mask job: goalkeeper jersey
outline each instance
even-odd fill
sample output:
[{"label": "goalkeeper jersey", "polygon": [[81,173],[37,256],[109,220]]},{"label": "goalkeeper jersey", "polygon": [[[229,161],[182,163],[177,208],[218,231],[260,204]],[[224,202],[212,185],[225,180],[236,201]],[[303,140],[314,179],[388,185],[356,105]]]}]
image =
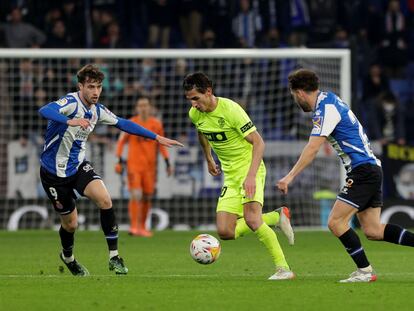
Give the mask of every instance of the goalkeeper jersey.
[{"label": "goalkeeper jersey", "polygon": [[253,146],[244,138],[249,134],[257,130],[247,114],[240,105],[230,99],[217,97],[217,106],[213,112],[201,112],[192,107],[189,112],[189,116],[192,122],[200,133],[204,135],[221,162],[221,168],[225,175],[226,183],[231,183],[232,180],[236,182],[246,175],[251,163]]}]

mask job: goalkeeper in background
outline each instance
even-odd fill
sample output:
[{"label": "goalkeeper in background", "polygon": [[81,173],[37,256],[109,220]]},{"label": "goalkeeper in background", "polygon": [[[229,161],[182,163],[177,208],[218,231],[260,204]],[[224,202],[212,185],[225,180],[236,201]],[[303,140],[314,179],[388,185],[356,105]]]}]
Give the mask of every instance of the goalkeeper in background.
[{"label": "goalkeeper in background", "polygon": [[103,74],[98,67],[89,64],[80,69],[77,74],[79,92],[70,93],[58,100],[50,103],[39,109],[39,113],[49,121],[45,135],[45,142],[41,158],[40,176],[43,187],[54,207],[55,211],[59,213],[61,224],[59,231],[62,248],[60,258],[74,276],[89,276],[88,270],[76,260],[73,254],[74,240],[74,234],[77,227],[78,214],[75,202],[77,197],[75,191],[93,201],[100,210],[100,221],[106,240],[109,252],[109,269],[115,271],[116,274],[127,274],[128,270],[118,252],[118,228],[112,203],[111,198],[101,178],[94,170],[93,166],[85,159],[86,143],[89,136],[97,124],[112,125],[131,134],[154,140],[165,146],[182,145],[178,142],[156,134],[130,121],[116,116],[104,106],[98,102],[102,89]]},{"label": "goalkeeper in background", "polygon": [[340,281],[344,283],[355,282],[371,282],[376,280],[377,276],[369,262],[357,234],[349,225],[350,218],[356,214],[366,237],[371,240],[387,242],[414,247],[414,234],[397,225],[391,224],[381,224],[380,217],[382,202],[382,174],[381,163],[375,156],[371,150],[369,141],[362,126],[347,104],[333,93],[319,90],[319,78],[314,72],[306,69],[300,69],[291,73],[288,78],[290,91],[295,103],[305,112],[313,112],[313,126],[308,143],[303,150],[298,160],[290,172],[277,183],[277,187],[284,193],[288,193],[288,187],[295,177],[313,161],[320,148],[327,140],[337,152],[343,163],[347,172],[347,176],[345,185],[337,197],[329,217],[328,226],[331,231],[342,243],[358,268],[348,278]]},{"label": "goalkeeper in background", "polygon": [[[151,237],[153,233],[144,226],[151,207],[151,200],[155,189],[157,166],[157,156],[159,151],[162,155],[166,164],[167,176],[172,176],[172,168],[169,161],[169,155],[167,149],[153,140],[125,133],[121,133],[117,146],[116,154],[119,158],[119,162],[115,168],[117,173],[122,174],[124,161],[122,156],[124,145],[128,143],[127,169],[128,185],[130,196],[128,207],[129,212],[130,224],[129,234],[135,236]],[[164,131],[163,126],[160,120],[152,116],[152,107],[149,97],[139,97],[135,107],[137,115],[129,120],[148,129],[157,134],[164,136]]]},{"label": "goalkeeper in background", "polygon": [[268,225],[279,225],[288,238],[290,244],[294,244],[294,235],[290,224],[288,207],[283,207],[277,211],[262,214],[266,169],[262,159],[265,145],[261,137],[246,112],[235,102],[227,98],[217,97],[213,94],[212,82],[205,74],[199,72],[185,76],[183,86],[186,98],[191,102],[192,107],[189,112],[189,117],[197,129],[199,141],[205,156],[210,174],[217,177],[221,172],[213,157],[211,147],[221,161],[221,168],[224,173],[224,182],[216,209],[217,215],[216,222],[218,234],[222,240],[229,240],[236,239],[253,231],[269,252],[275,265],[275,273],[268,279],[273,280],[284,280],[294,278],[294,274],[290,269],[279,243],[276,234]]}]

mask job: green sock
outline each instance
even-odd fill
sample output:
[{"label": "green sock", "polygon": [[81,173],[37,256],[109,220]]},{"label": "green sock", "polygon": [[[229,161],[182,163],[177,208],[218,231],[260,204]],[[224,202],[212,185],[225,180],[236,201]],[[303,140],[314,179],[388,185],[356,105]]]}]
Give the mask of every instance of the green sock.
[{"label": "green sock", "polygon": [[267,224],[263,223],[255,232],[255,233],[259,239],[265,246],[269,252],[274,262],[275,266],[290,269],[287,263],[282,250],[278,241],[276,234]]},{"label": "green sock", "polygon": [[[235,240],[239,237],[243,236],[252,232],[252,231],[247,225],[244,218],[241,218],[237,220],[235,231]],[[267,224],[268,226],[272,226],[276,225],[279,221],[280,217],[279,213],[275,211],[271,211],[273,212],[266,213],[262,215],[263,222]]]}]

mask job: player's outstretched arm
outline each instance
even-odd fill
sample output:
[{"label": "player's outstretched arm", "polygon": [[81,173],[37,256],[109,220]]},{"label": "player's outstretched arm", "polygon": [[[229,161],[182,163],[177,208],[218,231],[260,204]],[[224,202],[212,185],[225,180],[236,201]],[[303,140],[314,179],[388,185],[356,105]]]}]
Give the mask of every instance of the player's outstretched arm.
[{"label": "player's outstretched arm", "polygon": [[42,107],[39,109],[39,113],[46,119],[66,124],[70,126],[80,126],[84,129],[87,129],[90,125],[90,121],[87,119],[82,118],[76,119],[70,119],[66,116],[60,113],[58,109],[55,105],[56,104],[52,103]]},{"label": "player's outstretched arm", "polygon": [[303,150],[298,160],[294,166],[288,174],[278,181],[276,186],[281,192],[286,194],[288,192],[288,188],[289,184],[293,181],[295,177],[299,174],[313,161],[322,145],[326,141],[326,137],[322,136],[311,136],[308,143]]},{"label": "player's outstretched arm", "polygon": [[175,140],[171,139],[158,135],[157,135],[155,139],[158,143],[162,145],[167,147],[178,146],[182,147],[185,146],[181,143]]}]

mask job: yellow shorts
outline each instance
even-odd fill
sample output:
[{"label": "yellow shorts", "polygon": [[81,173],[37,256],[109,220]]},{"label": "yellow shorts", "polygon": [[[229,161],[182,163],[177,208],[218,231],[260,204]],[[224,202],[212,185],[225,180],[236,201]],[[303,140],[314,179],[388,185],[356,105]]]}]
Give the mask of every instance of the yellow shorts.
[{"label": "yellow shorts", "polygon": [[256,192],[254,197],[249,199],[244,197],[244,191],[243,186],[244,178],[237,183],[231,183],[223,185],[216,209],[216,212],[226,212],[238,215],[238,217],[243,217],[243,204],[254,201],[259,202],[263,207],[264,199],[264,192],[266,173],[266,169],[263,163],[260,166],[256,176]]}]

